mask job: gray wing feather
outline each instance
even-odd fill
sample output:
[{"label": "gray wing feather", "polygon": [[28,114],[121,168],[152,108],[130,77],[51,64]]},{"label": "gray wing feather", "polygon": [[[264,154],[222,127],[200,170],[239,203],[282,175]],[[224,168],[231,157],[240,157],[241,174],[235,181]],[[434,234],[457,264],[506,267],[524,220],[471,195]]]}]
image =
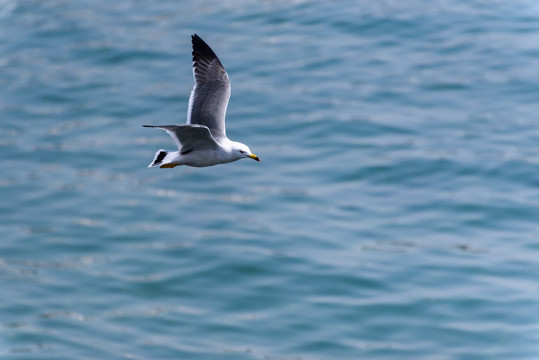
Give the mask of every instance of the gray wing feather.
[{"label": "gray wing feather", "polygon": [[228,103],[230,96],[230,83],[226,71],[218,58],[211,48],[197,35],[192,35],[193,53],[193,72],[195,84],[190,96],[187,118],[187,124],[197,124],[207,126],[215,139],[226,137],[225,120],[225,116]]},{"label": "gray wing feather", "polygon": [[214,150],[220,148],[219,144],[215,140],[206,126],[194,124],[190,125],[186,124],[187,125],[162,125],[158,126],[142,125],[145,127],[157,128],[165,130],[172,138],[178,147],[181,155],[194,150]]}]

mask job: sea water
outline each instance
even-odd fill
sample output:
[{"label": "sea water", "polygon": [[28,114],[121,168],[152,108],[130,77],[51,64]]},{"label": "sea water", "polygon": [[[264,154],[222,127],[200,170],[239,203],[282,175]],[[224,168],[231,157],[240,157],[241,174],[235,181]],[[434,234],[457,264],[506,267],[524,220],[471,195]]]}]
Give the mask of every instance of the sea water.
[{"label": "sea water", "polygon": [[[356,359],[539,359],[539,7],[535,1],[423,0],[397,1],[125,1],[0,0],[0,359],[292,359],[315,360]],[[216,52],[229,73],[233,89],[227,115],[227,136],[247,144],[262,160],[261,164],[248,159],[208,168],[147,169],[156,150],[176,148],[166,133],[140,125],[184,123],[192,84],[190,35],[197,32]]]}]

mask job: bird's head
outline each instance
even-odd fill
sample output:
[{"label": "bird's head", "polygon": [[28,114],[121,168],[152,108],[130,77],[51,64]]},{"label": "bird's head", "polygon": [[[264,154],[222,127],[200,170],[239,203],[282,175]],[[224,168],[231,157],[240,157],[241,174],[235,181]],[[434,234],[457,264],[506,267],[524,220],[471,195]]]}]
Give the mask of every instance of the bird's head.
[{"label": "bird's head", "polygon": [[233,151],[235,155],[237,155],[238,159],[246,157],[246,158],[250,158],[255,160],[260,162],[260,158],[252,153],[248,146],[244,144],[237,142],[233,142]]}]

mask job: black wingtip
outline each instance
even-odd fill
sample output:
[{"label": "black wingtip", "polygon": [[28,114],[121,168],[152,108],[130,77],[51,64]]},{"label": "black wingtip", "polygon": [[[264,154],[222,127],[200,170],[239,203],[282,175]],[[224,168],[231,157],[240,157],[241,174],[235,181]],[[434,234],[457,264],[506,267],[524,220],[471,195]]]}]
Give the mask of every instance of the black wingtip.
[{"label": "black wingtip", "polygon": [[205,41],[200,37],[196,34],[192,34],[192,46],[193,50],[192,53],[194,62],[199,59],[205,59],[209,60],[218,59],[217,55],[215,53]]}]

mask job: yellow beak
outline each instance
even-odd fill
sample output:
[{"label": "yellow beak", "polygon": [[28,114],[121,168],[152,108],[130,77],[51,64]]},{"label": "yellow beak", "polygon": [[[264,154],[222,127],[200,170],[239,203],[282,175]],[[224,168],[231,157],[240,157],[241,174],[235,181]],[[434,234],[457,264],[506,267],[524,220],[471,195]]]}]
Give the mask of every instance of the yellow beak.
[{"label": "yellow beak", "polygon": [[250,158],[260,162],[260,158],[257,156],[253,154],[252,154],[248,156]]}]

